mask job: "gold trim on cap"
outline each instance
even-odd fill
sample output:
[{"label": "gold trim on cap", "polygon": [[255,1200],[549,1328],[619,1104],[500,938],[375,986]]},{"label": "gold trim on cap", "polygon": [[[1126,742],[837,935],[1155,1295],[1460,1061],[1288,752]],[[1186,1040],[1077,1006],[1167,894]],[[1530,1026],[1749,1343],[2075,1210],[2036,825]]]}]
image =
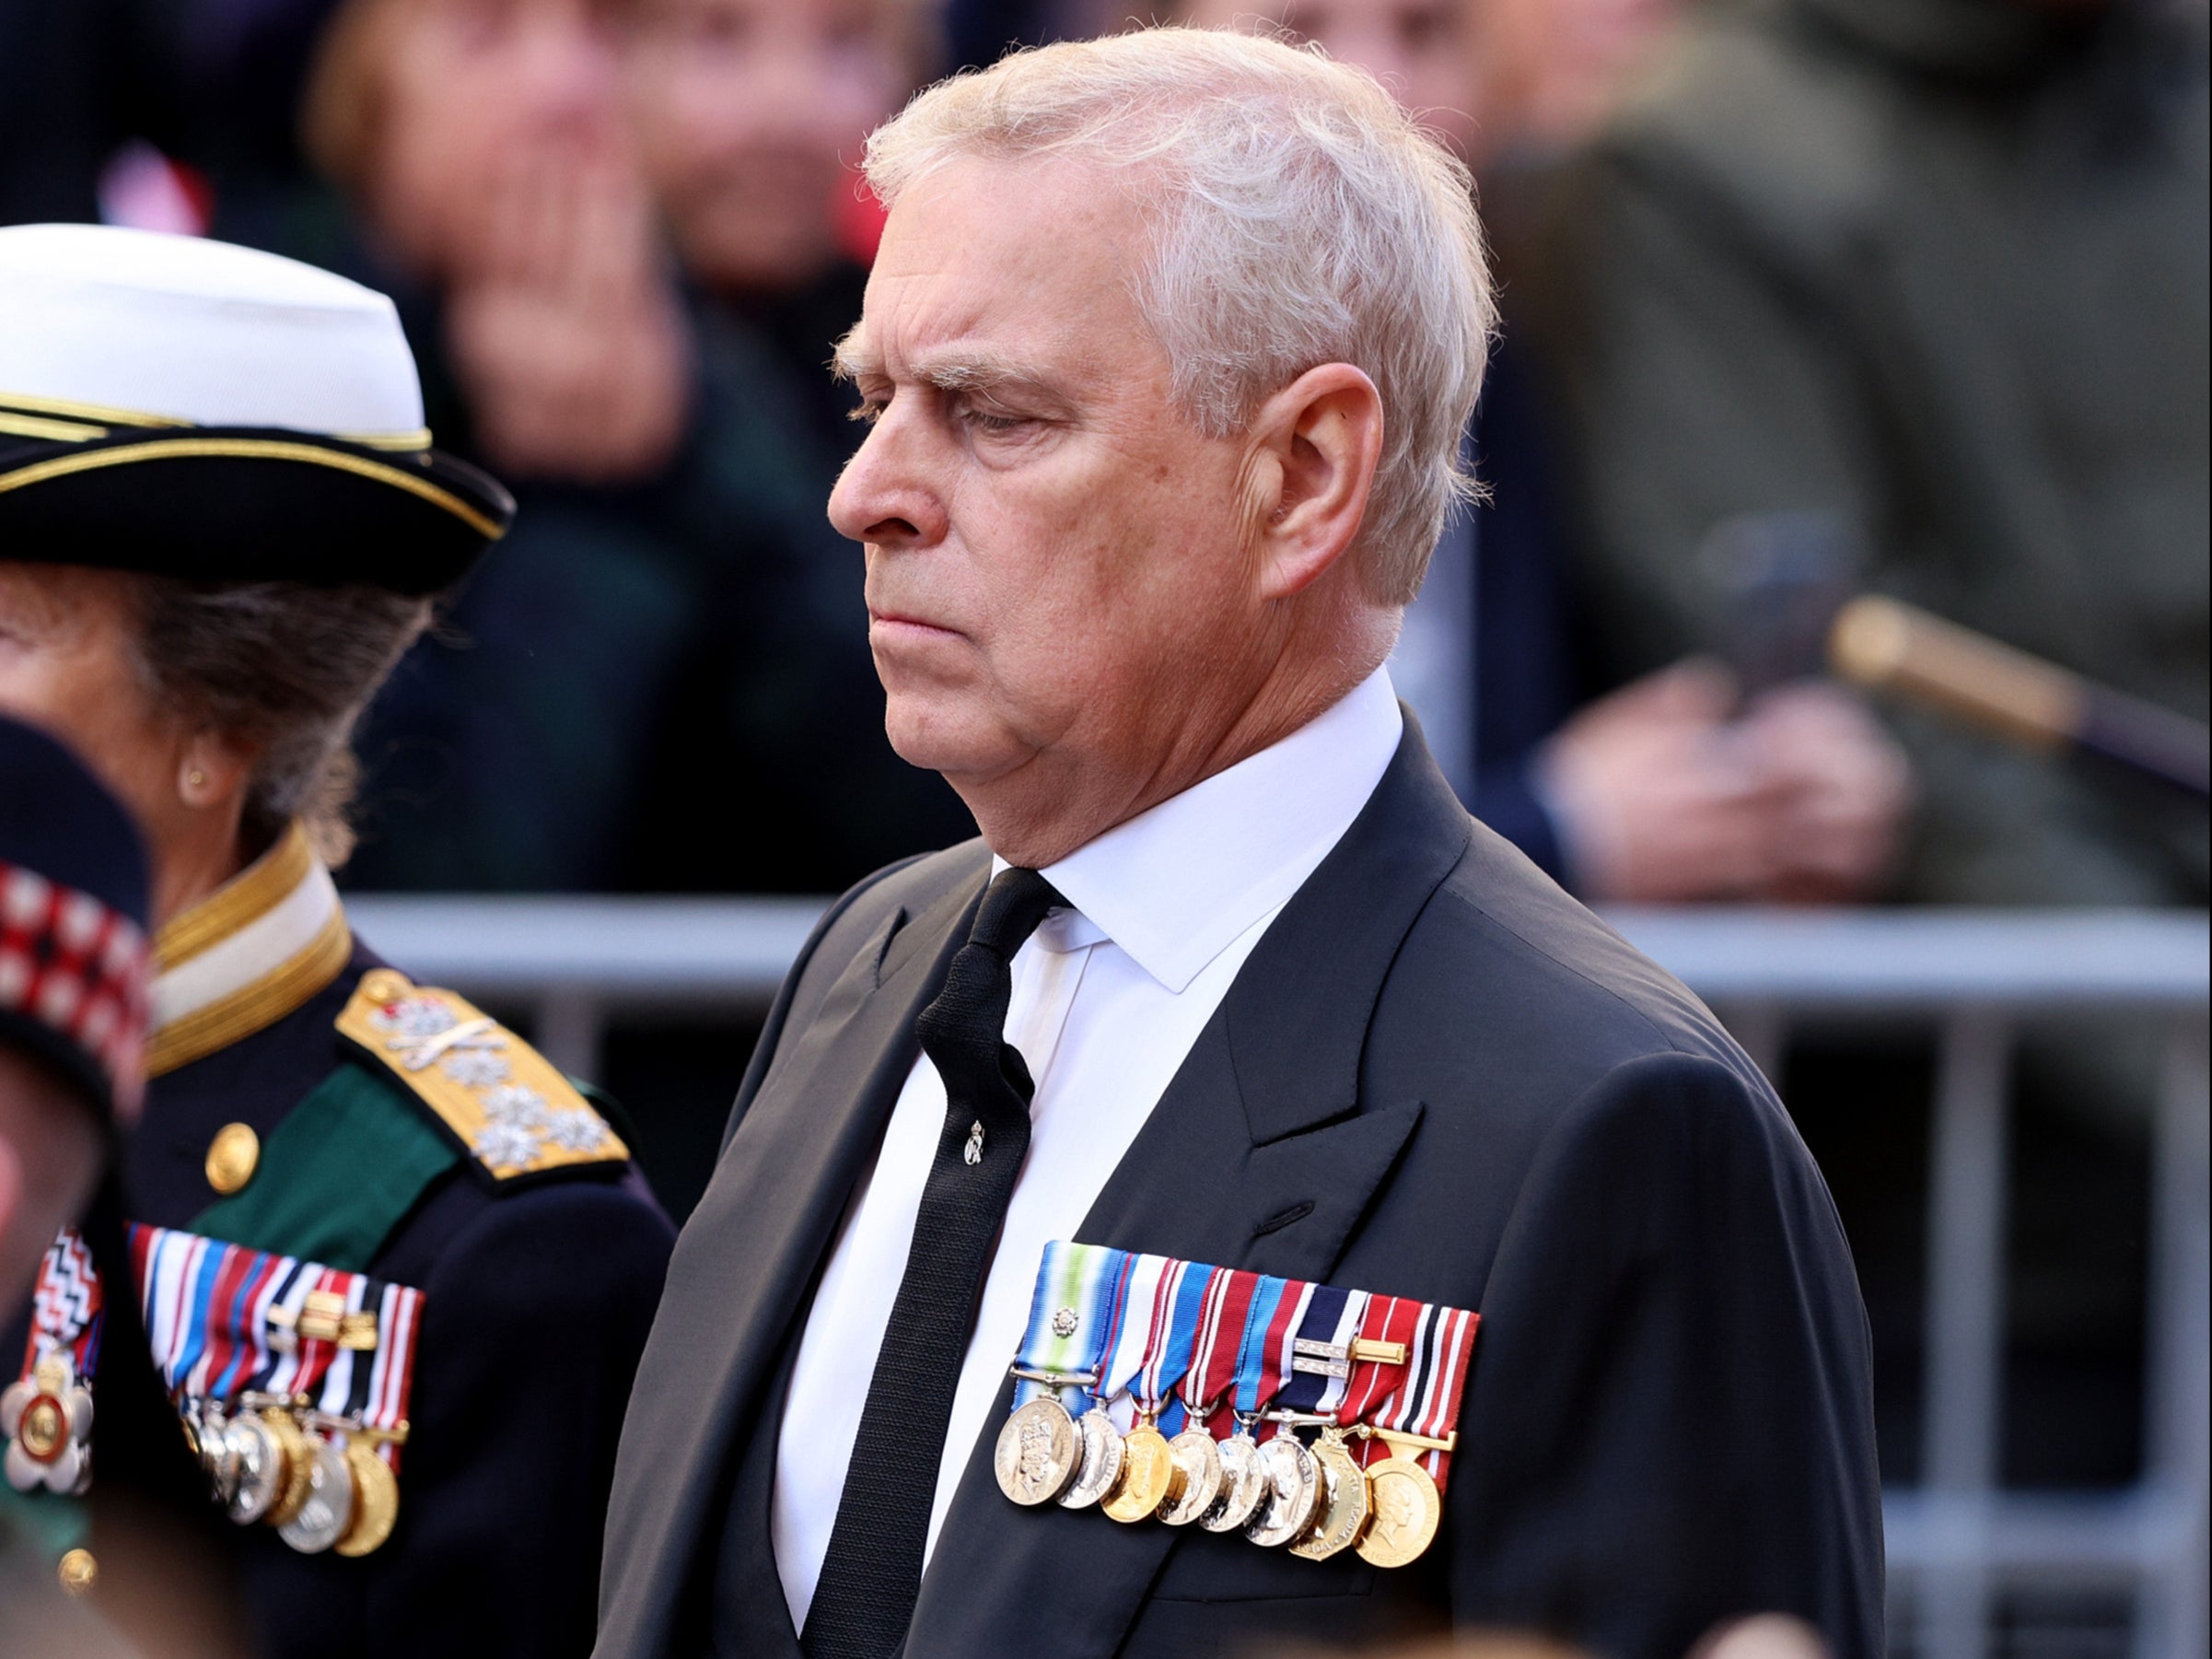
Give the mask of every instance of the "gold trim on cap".
[{"label": "gold trim on cap", "polygon": [[154,427],[187,427],[195,424],[190,420],[101,404],[0,391],[0,405],[41,412],[95,422]]},{"label": "gold trim on cap", "polygon": [[149,1079],[158,1078],[276,1023],[331,985],[341,975],[352,954],[352,936],[342,911],[333,913],[309,946],[269,974],[155,1031],[147,1044],[146,1071]]},{"label": "gold trim on cap", "polygon": [[[189,420],[109,406],[0,391],[0,432],[66,441],[81,441],[110,435],[110,426],[189,429],[201,424]],[[434,445],[433,434],[426,426],[411,429],[384,432],[334,432],[327,435],[346,443],[379,450],[404,452],[426,450]],[[36,415],[66,416],[62,421],[41,421]],[[256,425],[248,421],[233,425]]]},{"label": "gold trim on cap", "polygon": [[64,442],[82,442],[110,436],[110,427],[11,413],[0,407],[0,434]]},{"label": "gold trim on cap", "polygon": [[53,457],[0,475],[0,494],[74,473],[148,461],[197,458],[265,459],[319,465],[397,487],[452,514],[488,540],[499,540],[505,530],[460,498],[417,475],[399,468],[300,442],[236,438],[179,438],[153,440],[82,454]]},{"label": "gold trim on cap", "polygon": [[393,451],[410,452],[426,450],[433,446],[433,435],[427,426],[408,431],[387,433],[364,433],[347,432],[332,434],[337,439],[363,447]]},{"label": "gold trim on cap", "polygon": [[162,973],[188,961],[247,926],[274,907],[309,876],[316,861],[304,828],[295,821],[271,848],[237,877],[160,928],[154,941],[154,966]]}]

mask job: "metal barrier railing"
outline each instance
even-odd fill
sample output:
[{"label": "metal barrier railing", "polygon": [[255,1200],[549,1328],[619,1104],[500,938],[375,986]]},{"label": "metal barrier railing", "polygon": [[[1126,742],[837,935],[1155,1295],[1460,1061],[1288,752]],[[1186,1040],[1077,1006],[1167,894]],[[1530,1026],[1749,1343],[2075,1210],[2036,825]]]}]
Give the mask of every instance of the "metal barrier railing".
[{"label": "metal barrier railing", "polygon": [[[1995,1597],[2011,1584],[2108,1586],[2131,1597],[2136,1659],[2206,1659],[2207,1496],[2212,1472],[2212,1104],[2208,1096],[2207,1003],[2212,986],[2212,921],[2200,913],[1916,911],[1791,912],[1706,910],[1613,911],[1608,919],[1716,1007],[1760,1064],[1774,1072],[1791,1026],[1810,1018],[1872,1017],[1935,1026],[1938,1050],[1928,1219],[1922,1483],[1884,1494],[1892,1601],[1914,1607],[1915,1649],[1945,1659],[1980,1659],[1989,1652]],[[2164,1021],[2168,1051],[2155,1118],[2146,1452],[2141,1480],[2123,1492],[2039,1494],[2001,1490],[1996,1470],[2003,1341],[2008,1082],[2014,1036],[2026,1021],[2083,1010]],[[623,1011],[764,1007],[823,906],[821,900],[436,898],[355,898],[355,926],[412,974],[534,1014],[541,1046],[566,1069],[594,1075],[607,1022]]]}]

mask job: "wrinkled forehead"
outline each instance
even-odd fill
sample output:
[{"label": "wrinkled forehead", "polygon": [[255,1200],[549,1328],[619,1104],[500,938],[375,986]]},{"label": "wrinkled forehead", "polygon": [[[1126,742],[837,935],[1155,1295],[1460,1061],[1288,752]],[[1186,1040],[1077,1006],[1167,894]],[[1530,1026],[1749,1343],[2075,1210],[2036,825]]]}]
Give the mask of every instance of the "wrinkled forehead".
[{"label": "wrinkled forehead", "polygon": [[1105,372],[1150,344],[1135,299],[1132,279],[1148,247],[1147,218],[1123,185],[1105,169],[1077,160],[966,158],[949,162],[903,192],[890,215],[867,290],[861,320],[837,349],[840,372],[904,379],[935,358],[950,356],[1027,360],[1074,373]]}]

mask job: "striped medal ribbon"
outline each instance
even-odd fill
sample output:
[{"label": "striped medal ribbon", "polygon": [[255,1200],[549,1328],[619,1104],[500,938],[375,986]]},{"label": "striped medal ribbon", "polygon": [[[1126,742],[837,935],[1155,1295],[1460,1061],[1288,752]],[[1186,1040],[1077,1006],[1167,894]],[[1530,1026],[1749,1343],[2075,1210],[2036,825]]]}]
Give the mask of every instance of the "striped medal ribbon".
[{"label": "striped medal ribbon", "polygon": [[128,1238],[133,1275],[153,1358],[226,1510],[240,1525],[267,1520],[296,1550],[362,1555],[382,1544],[397,1517],[397,1471],[405,1437],[424,1293],[380,1279],[175,1230],[133,1225]]},{"label": "striped medal ribbon", "polygon": [[1185,1263],[1162,1255],[1132,1255],[1125,1273],[1113,1339],[1101,1371],[1100,1396],[1121,1435],[1121,1466],[1117,1478],[1099,1501],[1108,1517],[1128,1525],[1153,1517],[1182,1488],[1182,1478],[1168,1440],[1158,1424],[1158,1392],[1144,1398],[1145,1379],[1172,1329],[1176,1281]]},{"label": "striped medal ribbon", "polygon": [[1154,1330],[1146,1359],[1133,1384],[1137,1414],[1156,1419],[1163,1434],[1175,1435],[1185,1427],[1189,1415],[1176,1391],[1193,1367],[1203,1313],[1208,1297],[1213,1270],[1201,1265],[1171,1259],[1155,1307]]},{"label": "striped medal ribbon", "polygon": [[[1369,1357],[1354,1356],[1341,1399],[1333,1409],[1339,1424],[1349,1430],[1367,1426],[1377,1408],[1389,1403],[1399,1389],[1411,1355],[1412,1339],[1426,1305],[1414,1299],[1369,1295],[1357,1336]],[[1387,1453],[1387,1443],[1364,1436],[1355,1448],[1362,1464]]]},{"label": "striped medal ribbon", "polygon": [[6,1440],[0,1464],[10,1485],[21,1492],[41,1488],[70,1497],[87,1492],[92,1478],[92,1384],[103,1326],[103,1291],[99,1269],[76,1231],[64,1227],[43,1254],[34,1283],[31,1324],[19,1374],[0,1395],[0,1432]]},{"label": "striped medal ribbon", "polygon": [[1441,1525],[1443,1491],[1457,1438],[1456,1426],[1480,1319],[1473,1311],[1424,1303],[1414,1325],[1406,1367],[1397,1389],[1367,1421],[1371,1436],[1388,1447],[1389,1455],[1366,1464],[1374,1514],[1357,1546],[1361,1558],[1377,1566],[1394,1568],[1410,1564],[1426,1549]]},{"label": "striped medal ribbon", "polygon": [[1013,1401],[1017,1408],[1048,1393],[1070,1407],[1100,1384],[1099,1368],[1112,1314],[1112,1302],[1127,1258],[1125,1253],[1110,1247],[1053,1241],[1046,1245],[1033,1295],[1029,1324],[1013,1368],[1017,1382]]},{"label": "striped medal ribbon", "polygon": [[1016,1503],[1033,1505],[1057,1501],[1077,1507],[1103,1498],[1120,1466],[1112,1461],[1122,1443],[1109,1415],[1094,1402],[1079,1425],[1070,1411],[1104,1387],[1103,1371],[1111,1353],[1131,1257],[1124,1252],[1105,1246],[1054,1241],[1046,1244],[1032,1295],[1032,1308],[1020,1348],[1009,1370],[1015,1381],[1012,1410],[995,1445],[994,1466],[1002,1491]]}]

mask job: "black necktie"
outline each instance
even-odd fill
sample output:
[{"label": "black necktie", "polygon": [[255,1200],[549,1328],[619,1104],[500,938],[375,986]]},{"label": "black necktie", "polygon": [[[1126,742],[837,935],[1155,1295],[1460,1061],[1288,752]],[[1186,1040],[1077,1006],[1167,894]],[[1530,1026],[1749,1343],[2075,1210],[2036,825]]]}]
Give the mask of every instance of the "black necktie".
[{"label": "black necktie", "polygon": [[966,944],[954,955],[944,987],[916,1020],[917,1036],[946,1086],[948,1108],[923,1195],[909,1256],[877,1361],[818,1585],[801,1636],[807,1659],[885,1659],[902,1642],[917,1599],[942,1448],[982,1287],[1029,1143],[1033,1082],[1023,1057],[1003,1037],[1011,992],[1010,961],[1049,909],[1066,902],[1033,870],[1007,869],[991,882]]}]

